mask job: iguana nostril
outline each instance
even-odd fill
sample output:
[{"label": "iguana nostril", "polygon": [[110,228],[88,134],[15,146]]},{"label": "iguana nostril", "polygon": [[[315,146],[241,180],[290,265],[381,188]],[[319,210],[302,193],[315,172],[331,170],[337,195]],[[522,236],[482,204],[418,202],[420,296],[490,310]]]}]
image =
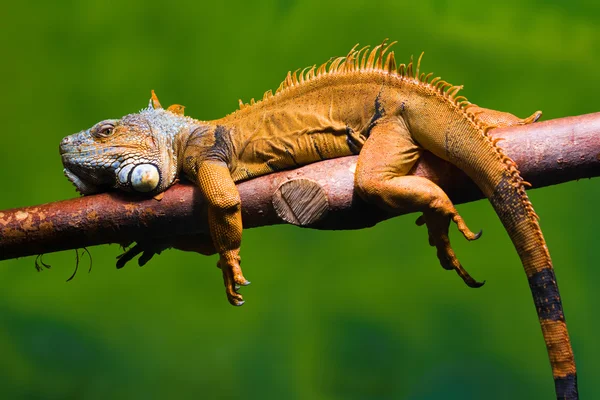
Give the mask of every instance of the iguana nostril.
[{"label": "iguana nostril", "polygon": [[60,141],[59,149],[61,154],[67,151],[66,147],[70,145],[71,143],[71,141],[70,136],[66,136],[68,137],[63,138],[61,142]]}]

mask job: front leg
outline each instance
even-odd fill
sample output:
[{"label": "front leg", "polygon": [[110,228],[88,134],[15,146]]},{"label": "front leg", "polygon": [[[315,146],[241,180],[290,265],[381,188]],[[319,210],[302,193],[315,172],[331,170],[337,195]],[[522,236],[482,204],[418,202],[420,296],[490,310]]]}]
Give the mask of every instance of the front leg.
[{"label": "front leg", "polygon": [[209,229],[215,249],[219,254],[218,266],[222,271],[228,300],[232,305],[239,306],[244,303],[242,296],[237,291],[238,286],[244,286],[251,283],[244,278],[240,265],[240,258],[239,254],[242,234],[241,199],[225,162],[218,161],[204,160],[198,162],[197,171],[197,184],[207,202]]}]

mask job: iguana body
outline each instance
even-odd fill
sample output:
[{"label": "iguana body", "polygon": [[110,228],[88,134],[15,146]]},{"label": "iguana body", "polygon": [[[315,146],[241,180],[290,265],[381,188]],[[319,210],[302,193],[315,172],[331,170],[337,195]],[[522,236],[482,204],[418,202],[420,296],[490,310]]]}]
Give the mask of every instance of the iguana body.
[{"label": "iguana body", "polygon": [[[154,95],[149,108],[116,120],[104,121],[89,129],[64,139],[60,146],[66,174],[84,195],[111,187],[157,194],[167,189],[181,174],[195,182],[207,201],[211,243],[181,244],[204,253],[219,252],[228,300],[236,306],[244,303],[236,287],[248,284],[240,268],[239,249],[242,231],[240,200],[234,182],[326,159],[360,153],[355,176],[356,192],[367,201],[392,212],[401,207],[423,212],[417,223],[427,225],[431,244],[436,247],[441,264],[445,269],[455,269],[469,286],[480,286],[464,270],[454,255],[448,239],[449,222],[454,221],[467,240],[479,237],[469,230],[444,192],[428,179],[406,175],[425,149],[457,166],[470,176],[490,200],[516,247],[527,275],[551,361],[558,398],[577,399],[575,365],[550,257],[533,209],[516,166],[486,133],[494,127],[532,123],[540,117],[539,112],[524,120],[510,114],[481,108],[456,95],[460,88],[419,72],[419,62],[413,72],[413,63],[396,68],[393,53],[379,45],[375,49],[355,50],[320,67],[289,74],[274,96],[268,91],[262,101],[241,106],[239,110],[219,120],[199,121],[182,115],[182,106],[172,106],[164,111]],[[143,263],[158,249],[137,247],[121,260],[122,264],[144,249]]]}]

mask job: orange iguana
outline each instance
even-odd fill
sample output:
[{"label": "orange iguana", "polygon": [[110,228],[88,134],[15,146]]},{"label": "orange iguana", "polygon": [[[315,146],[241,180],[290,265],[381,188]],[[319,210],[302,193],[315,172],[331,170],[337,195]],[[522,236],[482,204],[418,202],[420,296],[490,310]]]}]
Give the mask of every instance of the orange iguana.
[{"label": "orange iguana", "polygon": [[[425,149],[460,168],[476,183],[492,204],[514,243],[527,275],[550,358],[558,399],[577,399],[576,368],[550,256],[535,213],[516,165],[488,135],[491,128],[534,123],[541,115],[540,111],[523,120],[511,114],[477,107],[456,93],[462,88],[420,72],[420,62],[398,65],[385,42],[374,48],[351,49],[348,55],[289,74],[274,95],[267,91],[262,101],[241,104],[239,110],[219,120],[202,121],[183,116],[183,106],[175,105],[163,110],[154,93],[148,108],[117,120],[105,120],[88,129],[64,138],[60,146],[65,174],[83,195],[114,188],[156,195],[164,191],[183,175],[197,184],[208,205],[210,239],[180,246],[206,254],[219,253],[218,266],[222,269],[228,300],[234,305],[244,304],[238,288],[249,284],[241,272],[239,255],[242,232],[240,201],[235,182],[326,159],[359,154],[355,177],[355,190],[367,202],[392,212],[400,208],[423,212],[417,223],[427,225],[429,237],[443,268],[456,270],[470,287],[482,285],[468,275],[455,256],[447,237],[451,220],[469,241],[480,236],[470,231],[441,187],[424,178],[407,174]],[[144,263],[167,246],[139,243],[118,261],[119,267],[141,252],[140,263]]]}]

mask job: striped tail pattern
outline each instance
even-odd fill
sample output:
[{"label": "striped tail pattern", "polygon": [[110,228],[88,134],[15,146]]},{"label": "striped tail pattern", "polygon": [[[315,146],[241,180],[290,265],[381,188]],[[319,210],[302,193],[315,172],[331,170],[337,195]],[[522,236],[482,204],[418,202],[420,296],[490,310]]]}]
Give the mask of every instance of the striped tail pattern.
[{"label": "striped tail pattern", "polygon": [[533,210],[523,186],[515,187],[514,183],[515,175],[509,175],[502,179],[495,189],[490,200],[515,246],[524,266],[547,348],[555,383],[557,398],[573,400],[578,398],[576,368],[554,271],[548,250],[537,220],[537,216]]}]

